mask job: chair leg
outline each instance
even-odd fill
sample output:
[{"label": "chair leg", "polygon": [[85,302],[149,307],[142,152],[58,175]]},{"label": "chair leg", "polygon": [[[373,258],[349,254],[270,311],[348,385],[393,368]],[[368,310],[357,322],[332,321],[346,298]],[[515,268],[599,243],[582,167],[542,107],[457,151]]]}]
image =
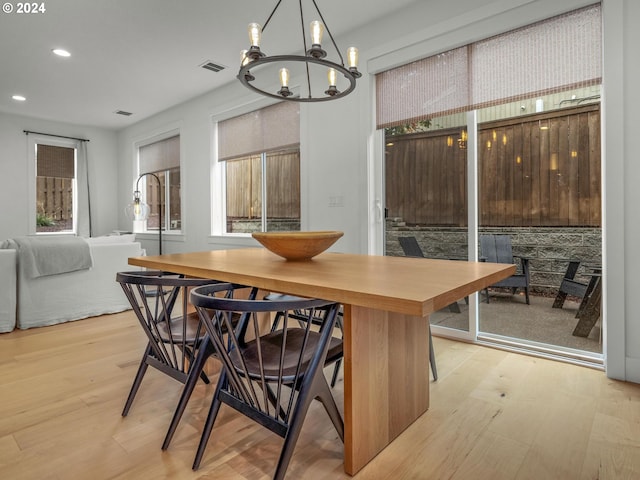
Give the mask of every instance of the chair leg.
[{"label": "chair leg", "polygon": [[144,353],[133,383],[122,413],[123,417],[128,415],[130,409],[145,374],[148,367],[146,360],[149,355],[151,351],[151,347],[148,343]]},{"label": "chair leg", "polygon": [[[319,372],[322,378],[315,377],[312,383],[300,396],[293,414],[286,434],[284,438],[284,442],[273,479],[274,480],[283,480],[292,456],[306,416],[311,403],[314,398],[324,398],[330,405],[323,403],[335,426],[335,415],[337,412],[337,407],[334,402],[335,410],[332,410],[327,394],[332,397],[322,373],[323,372]],[[344,438],[344,430],[336,427],[341,438]],[[338,412],[339,424],[342,420]],[[325,389],[320,382],[323,382]]]},{"label": "chair leg", "polygon": [[437,381],[438,377],[436,364],[435,353],[433,348],[433,344],[430,323],[429,325],[428,337],[429,345],[429,352],[430,364],[433,377],[434,381]]},{"label": "chair leg", "polygon": [[325,382],[319,387],[320,391],[316,397],[321,402],[330,418],[341,440],[344,441],[344,422],[339,412],[337,405],[328,385]]},{"label": "chair leg", "polygon": [[339,372],[342,363],[342,359],[340,359],[336,361],[333,373],[332,375],[331,384],[332,389],[335,385]]},{"label": "chair leg", "polygon": [[162,450],[166,450],[168,447],[189,401],[191,395],[196,385],[199,378],[206,379],[205,383],[209,384],[209,380],[204,374],[204,367],[208,359],[214,351],[213,347],[208,336],[203,340],[206,344],[201,345],[186,382],[183,388],[179,402],[174,413],[173,417],[162,446]]},{"label": "chair leg", "polygon": [[[193,349],[186,346],[183,350],[188,359],[191,364],[195,362],[196,360],[194,357],[193,353]],[[206,385],[210,383],[210,381],[208,377],[204,371],[200,371],[200,377]],[[199,348],[198,351],[200,350]]]},{"label": "chair leg", "polygon": [[455,313],[461,313],[460,307],[459,306],[457,302],[452,302],[448,307],[450,312]]},{"label": "chair leg", "polygon": [[192,468],[194,471],[198,469],[211,434],[215,420],[220,409],[222,403],[219,398],[219,393],[223,384],[226,380],[226,375],[222,372],[218,381],[211,406],[208,414],[205,423]]}]

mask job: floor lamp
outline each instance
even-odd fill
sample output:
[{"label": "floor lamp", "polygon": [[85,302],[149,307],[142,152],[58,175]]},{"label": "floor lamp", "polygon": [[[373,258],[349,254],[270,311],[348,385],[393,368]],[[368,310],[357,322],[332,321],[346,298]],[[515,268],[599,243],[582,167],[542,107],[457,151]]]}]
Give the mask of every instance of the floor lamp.
[{"label": "floor lamp", "polygon": [[158,230],[159,246],[159,254],[162,255],[162,219],[163,215],[162,206],[162,188],[159,177],[152,173],[143,173],[137,178],[133,202],[124,209],[127,217],[134,221],[134,226],[136,221],[145,221],[148,219],[150,212],[150,208],[148,204],[141,201],[139,188],[138,187],[140,179],[147,175],[154,177],[156,179],[158,186],[159,212],[159,226]]}]

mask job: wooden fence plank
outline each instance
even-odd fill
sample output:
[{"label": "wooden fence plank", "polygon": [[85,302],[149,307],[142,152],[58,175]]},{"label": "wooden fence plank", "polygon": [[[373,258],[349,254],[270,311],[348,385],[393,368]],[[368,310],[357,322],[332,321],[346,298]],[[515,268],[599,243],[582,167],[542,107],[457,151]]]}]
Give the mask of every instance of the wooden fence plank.
[{"label": "wooden fence plank", "polygon": [[[487,226],[600,226],[601,217],[600,116],[598,104],[583,106],[481,124],[478,131],[479,181],[479,207],[480,225]],[[390,216],[402,218],[407,224],[426,225],[450,225],[463,226],[467,224],[466,171],[466,151],[458,146],[459,128],[433,131],[392,137],[394,146],[387,146],[385,171],[386,179],[386,205]]]}]

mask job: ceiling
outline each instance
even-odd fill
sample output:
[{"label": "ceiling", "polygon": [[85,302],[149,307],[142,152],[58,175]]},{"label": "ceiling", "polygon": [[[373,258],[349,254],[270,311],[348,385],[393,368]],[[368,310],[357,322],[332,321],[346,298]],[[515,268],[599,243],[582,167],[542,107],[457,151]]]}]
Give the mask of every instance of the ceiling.
[{"label": "ceiling", "polygon": [[[232,81],[236,81],[240,50],[248,47],[247,24],[254,21],[263,24],[275,4],[275,0],[51,0],[42,2],[46,11],[28,14],[0,13],[0,112],[112,129],[119,129]],[[316,0],[335,38],[417,0]],[[292,53],[301,45],[298,1],[282,0],[282,4],[263,35],[263,50],[277,54]],[[228,68],[216,73],[199,67],[209,61]],[[313,7],[310,0],[304,0],[305,22],[312,20]],[[72,54],[64,59],[51,53],[53,48],[64,48]],[[27,100],[19,103],[11,98],[16,94],[23,95]],[[118,110],[132,112],[131,116],[117,115]],[[10,0],[9,5],[18,6],[17,2]]]}]

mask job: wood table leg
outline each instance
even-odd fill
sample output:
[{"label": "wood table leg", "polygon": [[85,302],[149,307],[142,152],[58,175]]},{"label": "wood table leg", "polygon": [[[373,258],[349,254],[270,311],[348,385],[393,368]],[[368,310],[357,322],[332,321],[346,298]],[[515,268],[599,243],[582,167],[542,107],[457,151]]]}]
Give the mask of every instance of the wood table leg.
[{"label": "wood table leg", "polygon": [[418,317],[360,307],[344,305],[344,332],[345,378],[344,393],[345,431],[345,472],[353,476],[429,408],[429,374],[428,317]]}]

